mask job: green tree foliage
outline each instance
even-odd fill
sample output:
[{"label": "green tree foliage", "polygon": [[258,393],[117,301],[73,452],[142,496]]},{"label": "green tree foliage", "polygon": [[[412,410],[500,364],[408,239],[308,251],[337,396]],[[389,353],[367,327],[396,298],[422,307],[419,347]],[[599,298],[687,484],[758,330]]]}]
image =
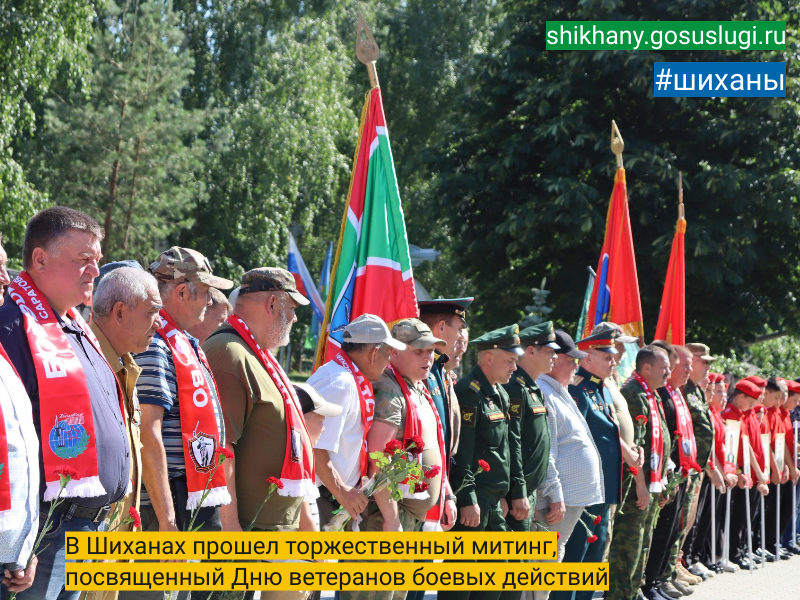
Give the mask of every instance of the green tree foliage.
[{"label": "green tree foliage", "polygon": [[[531,283],[546,275],[552,291],[553,317],[560,322],[577,320],[586,283],[584,267],[597,265],[615,164],[609,149],[610,121],[616,118],[625,139],[625,162],[646,329],[654,329],[676,217],[676,182],[679,169],[684,173],[687,220],[687,323],[689,335],[719,345],[750,338],[768,326],[797,329],[799,312],[794,295],[800,257],[800,211],[798,207],[798,87],[790,82],[797,56],[797,2],[744,2],[740,0],[636,3],[626,0],[567,2],[560,0],[526,0],[506,3],[508,14],[489,53],[479,58],[458,110],[457,126],[430,167],[439,173],[436,197],[443,218],[450,217],[458,267],[474,279],[480,325],[487,328],[511,321],[526,303]],[[546,20],[727,20],[787,20],[787,51],[767,53],[620,51],[546,52],[544,36]],[[755,98],[653,98],[653,61],[692,61],[737,60],[786,60],[790,77],[787,99]]]},{"label": "green tree foliage", "polygon": [[103,252],[107,260],[135,257],[145,264],[153,258],[154,250],[192,224],[190,210],[205,193],[199,175],[206,146],[194,138],[203,128],[206,114],[202,111],[184,109],[179,96],[192,71],[192,58],[182,46],[185,37],[177,27],[177,18],[167,1],[128,3],[120,9],[110,5],[98,23],[91,48],[93,78],[90,90],[48,99],[44,120],[44,131],[29,159],[32,179],[57,202],[84,210],[96,217],[106,230]]},{"label": "green tree foliage", "polygon": [[764,378],[775,376],[793,379],[800,377],[800,338],[795,335],[786,335],[751,344],[742,352],[732,351],[720,357],[718,361],[714,363],[713,370],[720,372],[729,372],[738,377],[743,377],[754,372]]},{"label": "green tree foliage", "polygon": [[216,259],[223,273],[233,276],[256,266],[285,265],[288,227],[293,226],[302,237],[304,256],[315,256],[312,272],[316,272],[323,259],[327,240],[336,239],[350,176],[352,150],[357,134],[357,122],[353,106],[359,99],[351,96],[347,81],[351,66],[351,51],[337,38],[334,18],[301,17],[272,32],[254,59],[255,66],[248,98],[230,108],[217,127],[209,144],[211,162],[208,166],[209,198],[198,206],[197,226],[184,238]]},{"label": "green tree foliage", "polygon": [[90,38],[93,13],[92,4],[83,0],[7,0],[0,5],[0,207],[0,229],[4,234],[4,244],[10,256],[18,256],[26,223],[35,211],[43,206],[45,201],[42,195],[29,184],[12,150],[12,141],[21,132],[32,132],[34,123],[33,104],[42,98],[63,67],[67,67],[69,80],[80,80],[87,71],[88,63],[85,54],[85,46]]}]

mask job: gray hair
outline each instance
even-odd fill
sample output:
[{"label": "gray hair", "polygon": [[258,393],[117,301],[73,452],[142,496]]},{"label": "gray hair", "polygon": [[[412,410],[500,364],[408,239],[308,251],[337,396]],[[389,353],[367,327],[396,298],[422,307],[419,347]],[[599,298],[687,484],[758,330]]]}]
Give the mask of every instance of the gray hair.
[{"label": "gray hair", "polygon": [[191,300],[196,300],[198,288],[196,282],[173,281],[167,282],[157,281],[157,287],[162,300],[171,297],[175,289],[180,285],[186,285],[189,290]]},{"label": "gray hair", "polygon": [[105,317],[110,315],[116,302],[122,302],[127,308],[135,308],[141,302],[147,299],[150,292],[159,288],[156,278],[149,273],[141,269],[126,267],[121,267],[109,273],[102,278],[93,297],[93,310],[96,317]]}]

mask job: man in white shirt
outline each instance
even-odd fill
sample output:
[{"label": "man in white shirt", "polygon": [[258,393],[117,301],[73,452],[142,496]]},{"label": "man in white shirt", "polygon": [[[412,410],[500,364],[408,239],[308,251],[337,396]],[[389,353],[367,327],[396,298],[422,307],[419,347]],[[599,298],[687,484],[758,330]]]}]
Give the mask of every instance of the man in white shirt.
[{"label": "man in white shirt", "polygon": [[375,315],[364,314],[349,323],[344,331],[342,348],[336,357],[318,369],[307,381],[326,401],[341,406],[343,410],[340,415],[326,419],[325,428],[314,448],[317,485],[321,487],[318,502],[321,526],[328,523],[339,503],[355,519],[366,508],[368,500],[360,490],[361,477],[366,475],[367,461],[366,437],[374,414],[374,397],[371,383],[379,380],[389,362],[389,349],[405,350],[406,345],[394,339],[384,321]]},{"label": "man in white shirt", "polygon": [[[586,353],[577,349],[573,339],[565,331],[557,330],[555,342],[559,347],[555,364],[551,372],[538,377],[537,383],[543,392],[551,436],[551,449],[547,477],[537,490],[537,503],[538,519],[544,521],[549,529],[560,534],[557,544],[557,561],[563,560],[566,545],[576,527],[585,507],[604,503],[604,485],[600,456],[586,422],[567,389],[577,368],[577,360],[585,357]],[[549,594],[551,599],[566,600],[572,597],[572,591],[554,591]],[[547,598],[547,592],[535,592],[536,599]],[[586,535],[581,526],[575,535]]]}]

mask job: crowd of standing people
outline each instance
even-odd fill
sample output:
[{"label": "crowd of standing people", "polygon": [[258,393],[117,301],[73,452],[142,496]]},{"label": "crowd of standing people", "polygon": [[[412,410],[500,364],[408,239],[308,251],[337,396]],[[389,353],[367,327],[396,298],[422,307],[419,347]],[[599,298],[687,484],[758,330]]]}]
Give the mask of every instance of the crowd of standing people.
[{"label": "crowd of standing people", "polygon": [[[0,555],[4,564],[3,598],[16,591],[20,600],[76,600],[81,592],[64,591],[65,532],[109,530],[184,531],[191,522],[205,531],[320,531],[343,509],[353,531],[557,531],[559,562],[609,562],[608,600],[680,598],[706,578],[799,554],[792,522],[792,489],[798,482],[793,424],[800,395],[800,384],[790,379],[749,377],[738,381],[710,371],[715,359],[704,343],[673,345],[659,340],[639,348],[632,376],[622,382],[617,370],[628,343],[637,342],[612,323],[599,323],[589,336],[577,341],[550,321],[509,324],[470,339],[466,316],[473,298],[419,301],[420,315],[388,325],[374,314],[352,315],[334,359],[318,368],[306,383],[292,383],[272,352],[288,343],[297,308],[308,304],[288,270],[266,266],[246,272],[237,283],[214,275],[207,259],[194,249],[172,247],[146,266],[128,260],[100,265],[103,231],[90,216],[62,206],[36,213],[27,226],[22,255],[23,270],[11,280],[6,270],[7,255],[0,245],[0,464]],[[415,440],[425,478],[396,501],[386,489],[367,497],[361,486],[378,468],[368,454]],[[521,591],[439,591],[442,600],[516,600]],[[421,597],[422,591],[357,591],[340,596],[395,600]],[[535,599],[589,600],[593,591],[536,591]],[[91,592],[90,598],[164,598],[164,592]],[[35,540],[55,500],[59,500],[41,546],[34,551]],[[475,367],[465,371],[460,364],[469,345],[477,351]],[[299,594],[264,590],[262,599]],[[763,512],[769,525],[763,538],[757,524]],[[278,480],[278,493],[263,503]]]}]

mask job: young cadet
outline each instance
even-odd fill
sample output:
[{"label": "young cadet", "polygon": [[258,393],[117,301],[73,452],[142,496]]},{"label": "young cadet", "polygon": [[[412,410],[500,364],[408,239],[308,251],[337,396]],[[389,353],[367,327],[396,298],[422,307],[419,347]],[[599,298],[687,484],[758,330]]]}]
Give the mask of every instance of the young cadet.
[{"label": "young cadet", "polygon": [[[478,362],[471,372],[460,379],[455,388],[460,403],[462,424],[461,437],[450,475],[452,489],[458,490],[457,499],[459,518],[452,531],[509,531],[505,518],[508,508],[505,498],[511,488],[511,464],[522,464],[521,452],[517,439],[508,435],[509,398],[502,385],[508,382],[516,370],[517,360],[521,353],[518,325],[511,325],[487,333],[469,342],[478,349]],[[500,597],[501,591],[439,591],[440,600],[495,600]],[[479,471],[479,460],[485,460],[489,467],[488,471]]]},{"label": "young cadet", "polygon": [[513,484],[507,499],[510,508],[506,521],[512,531],[530,531],[532,513],[536,505],[536,490],[546,479],[550,449],[550,435],[543,395],[536,382],[540,376],[551,371],[556,357],[555,350],[560,348],[555,342],[553,323],[548,321],[521,330],[519,335],[523,353],[519,360],[516,373],[504,387],[510,399],[509,435],[520,439],[522,458],[522,475],[520,484]]},{"label": "young cadet", "polygon": [[609,556],[609,590],[605,596],[606,600],[630,600],[636,596],[642,579],[657,511],[659,496],[663,490],[663,479],[666,474],[665,463],[671,451],[666,425],[657,396],[656,390],[666,384],[670,374],[668,356],[663,349],[651,345],[641,348],[636,358],[636,369],[632,377],[621,390],[628,402],[631,415],[635,421],[646,419],[644,440],[645,462],[632,476],[629,471],[623,483],[631,488],[615,516],[615,532],[611,544]]}]

